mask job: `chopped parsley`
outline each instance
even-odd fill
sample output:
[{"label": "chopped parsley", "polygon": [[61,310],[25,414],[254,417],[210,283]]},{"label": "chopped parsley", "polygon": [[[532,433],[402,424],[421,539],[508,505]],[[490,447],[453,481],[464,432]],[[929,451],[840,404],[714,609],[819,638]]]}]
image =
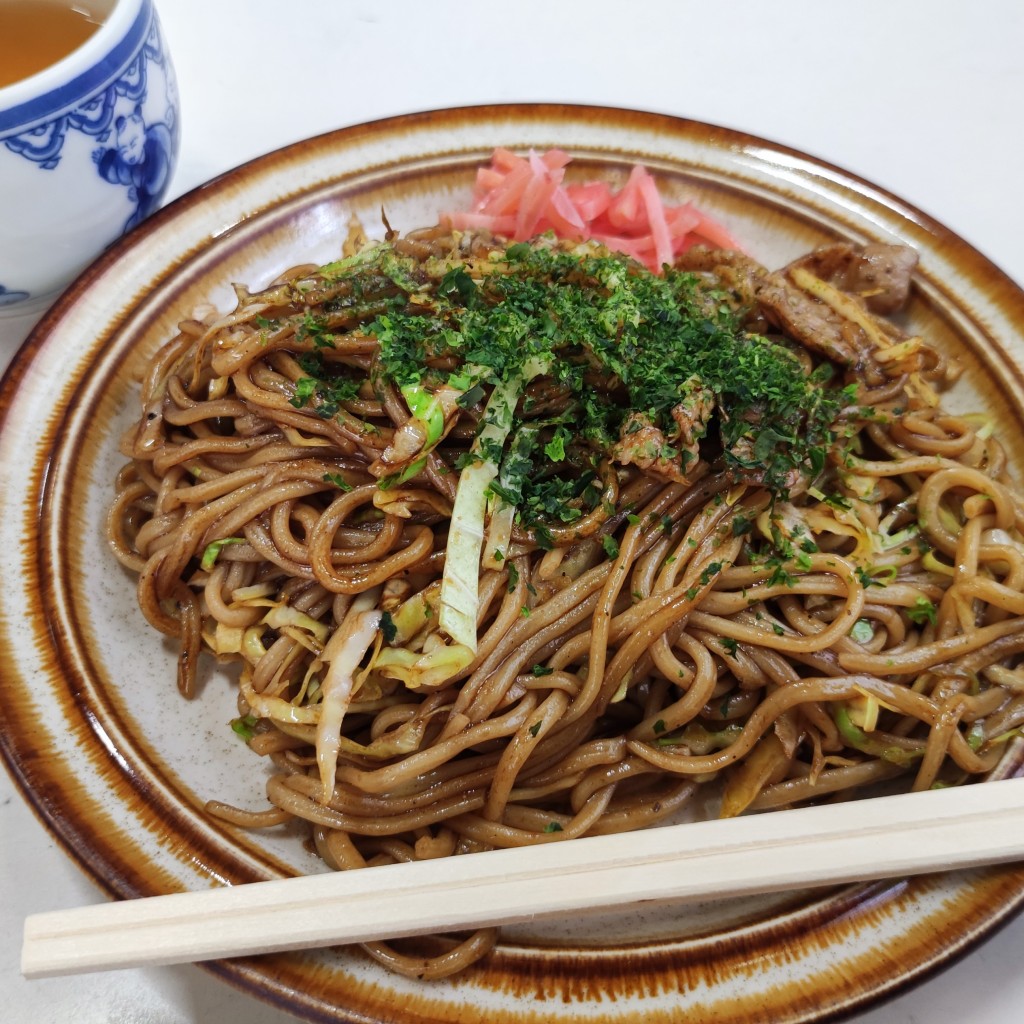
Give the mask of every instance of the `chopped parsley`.
[{"label": "chopped parsley", "polygon": [[[755,472],[775,493],[785,493],[794,473],[810,476],[819,472],[836,437],[832,425],[850,395],[828,386],[833,370],[827,365],[809,375],[791,352],[767,338],[746,331],[729,301],[708,289],[696,275],[670,269],[656,276],[622,255],[560,250],[549,246],[518,243],[508,247],[489,272],[475,280],[463,265],[452,266],[430,289],[412,263],[390,277],[402,290],[365,329],[378,338],[382,373],[398,387],[422,383],[453,386],[462,392],[461,404],[477,404],[487,388],[514,378],[530,360],[542,360],[550,388],[560,393],[568,413],[563,423],[541,425],[531,460],[529,503],[536,522],[550,516],[566,521],[564,509],[587,507],[581,493],[567,486],[643,422],[660,433],[650,457],[687,463],[673,411],[695,409],[699,395],[713,403],[722,458],[736,473]],[[459,368],[446,372],[431,367],[454,357]],[[368,265],[361,271],[379,273],[379,266]]]},{"label": "chopped parsley", "polygon": [[786,570],[782,561],[777,558],[773,558],[768,560],[768,565],[772,570],[771,574],[767,577],[766,584],[770,587],[784,585],[788,587],[794,586],[795,581],[793,575]]},{"label": "chopped parsley", "polygon": [[[401,392],[426,438],[399,467],[377,481],[382,489],[410,479],[423,470],[432,447],[447,435],[453,443],[437,473],[448,468],[481,480],[485,469],[487,514],[503,511],[539,550],[549,550],[591,513],[606,513],[613,521],[599,539],[609,559],[619,554],[617,510],[607,505],[615,464],[635,464],[673,480],[684,479],[699,457],[736,480],[761,484],[777,499],[787,497],[796,480],[816,478],[840,439],[839,415],[854,402],[851,389],[834,387],[835,368],[825,362],[812,371],[787,346],[749,330],[736,296],[711,288],[700,275],[669,268],[657,276],[629,258],[594,246],[561,247],[543,242],[514,244],[470,263],[405,257],[388,241],[326,266],[299,289],[306,310],[297,316],[257,323],[262,330],[293,330],[299,351],[291,353],[299,370],[283,388],[292,407],[366,431],[377,429],[346,412],[346,404]],[[346,333],[378,342],[369,377],[340,342]],[[809,541],[786,553],[786,567],[808,569],[816,548]],[[769,585],[792,584],[783,561],[775,561]],[[737,515],[731,527],[735,536],[755,532],[753,519]],[[701,574],[700,587],[708,586],[723,567],[714,562]],[[348,487],[341,474],[328,472],[322,479],[344,490]],[[662,515],[659,526],[668,534],[676,528],[672,516]],[[519,574],[509,565],[508,589],[515,590]],[[642,525],[634,510],[627,511],[629,526]],[[467,438],[464,427],[475,420],[476,438]],[[461,429],[448,435],[455,415]]]},{"label": "chopped parsley", "polygon": [[397,636],[397,628],[389,612],[383,612],[381,616],[380,625],[380,630],[385,642],[389,644],[393,643]]},{"label": "chopped parsley", "polygon": [[[344,403],[353,400],[358,394],[361,384],[357,376],[351,376],[345,368],[327,362],[320,351],[300,353],[296,360],[306,375],[294,381],[294,395],[288,400],[296,409],[310,407],[321,419],[330,419],[337,415]],[[321,344],[320,348],[328,347]]]},{"label": "chopped parsley", "polygon": [[866,589],[873,586],[884,587],[885,583],[876,579],[872,573],[861,566],[856,566],[856,574],[858,579],[862,586]]},{"label": "chopped parsley", "polygon": [[307,377],[296,379],[294,396],[288,401],[296,408],[302,408],[307,405],[316,393],[318,382],[315,378]]},{"label": "chopped parsley", "polygon": [[702,586],[706,586],[717,575],[721,572],[722,566],[720,562],[715,561],[708,564],[700,574],[700,582]]}]

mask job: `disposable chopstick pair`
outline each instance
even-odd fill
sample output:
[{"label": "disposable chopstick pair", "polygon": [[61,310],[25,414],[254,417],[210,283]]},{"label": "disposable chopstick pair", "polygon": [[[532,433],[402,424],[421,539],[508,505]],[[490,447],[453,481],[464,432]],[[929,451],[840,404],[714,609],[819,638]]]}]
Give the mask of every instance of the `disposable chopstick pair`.
[{"label": "disposable chopstick pair", "polygon": [[21,972],[31,978],[137,966],[190,962],[398,937],[605,910],[654,901],[687,902],[942,871],[1024,859],[1024,778],[991,783],[658,828],[422,862],[406,863],[125,901],[32,915],[25,922]]}]

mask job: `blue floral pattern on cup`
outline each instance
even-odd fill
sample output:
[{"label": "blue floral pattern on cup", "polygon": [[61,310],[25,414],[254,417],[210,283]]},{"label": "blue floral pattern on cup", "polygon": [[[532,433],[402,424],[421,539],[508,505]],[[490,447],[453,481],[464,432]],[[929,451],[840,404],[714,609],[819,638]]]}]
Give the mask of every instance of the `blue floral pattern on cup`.
[{"label": "blue floral pattern on cup", "polygon": [[3,284],[0,284],[0,306],[13,304],[24,300],[30,297],[28,292],[7,289]]},{"label": "blue floral pattern on cup", "polygon": [[117,116],[111,145],[96,148],[92,154],[99,173],[107,182],[128,187],[130,200],[135,204],[135,211],[125,224],[126,231],[138,224],[157,208],[171,176],[171,155],[176,144],[171,129],[162,121],[148,126],[143,117],[141,105],[137,105],[130,113]]},{"label": "blue floral pattern on cup", "polygon": [[[141,14],[149,19],[141,44],[117,79],[70,110],[1,141],[7,149],[36,164],[43,172],[57,169],[69,133],[78,132],[97,140],[91,156],[98,175],[112,186],[123,189],[134,208],[122,228],[129,231],[157,209],[168,186],[179,141],[177,89],[172,64],[168,61],[155,11],[147,0]],[[27,299],[29,292],[0,284],[0,307]]]}]

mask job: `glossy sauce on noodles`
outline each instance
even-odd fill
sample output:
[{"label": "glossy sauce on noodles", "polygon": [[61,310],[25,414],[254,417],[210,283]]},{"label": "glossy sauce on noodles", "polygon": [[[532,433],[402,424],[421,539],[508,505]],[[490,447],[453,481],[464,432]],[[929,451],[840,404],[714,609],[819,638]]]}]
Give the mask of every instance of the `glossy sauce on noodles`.
[{"label": "glossy sauce on noodles", "polygon": [[[1024,504],[997,438],[983,418],[948,415],[939,400],[959,368],[871,307],[890,303],[882,278],[909,276],[915,256],[899,247],[824,249],[773,273],[740,253],[692,248],[662,277],[592,245],[507,242],[440,227],[370,246],[354,239],[338,263],[296,269],[257,293],[240,288],[234,312],[185,321],[155,360],[143,388],[141,416],[122,444],[126,457],[110,519],[113,551],[139,578],[139,604],[150,624],[181,642],[179,688],[190,697],[201,651],[240,663],[238,732],[276,767],[263,808],[233,808],[211,799],[209,812],[236,825],[266,827],[301,818],[326,864],[344,869],[643,828],[681,813],[699,793],[724,816],[854,796],[880,786],[922,790],[983,778],[1024,722]],[[445,977],[488,953],[497,934],[486,928],[427,960],[375,942],[368,951],[395,970],[419,977]]]}]

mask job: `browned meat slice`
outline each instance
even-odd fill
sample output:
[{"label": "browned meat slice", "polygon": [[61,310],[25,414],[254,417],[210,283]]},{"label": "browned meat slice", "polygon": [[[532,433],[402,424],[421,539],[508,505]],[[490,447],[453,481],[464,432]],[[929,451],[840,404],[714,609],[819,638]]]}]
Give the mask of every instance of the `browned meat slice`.
[{"label": "browned meat slice", "polygon": [[907,300],[912,276],[918,262],[918,253],[908,246],[872,243],[861,247],[839,244],[819,248],[786,268],[787,273],[793,266],[801,266],[844,291],[859,296],[868,309],[875,313],[886,315],[899,310]]},{"label": "browned meat slice", "polygon": [[[754,446],[754,438],[751,433],[738,439],[729,450],[729,454],[733,456],[737,464],[731,467],[730,472],[734,479],[748,484],[759,485],[764,483],[767,475],[763,465],[759,465]],[[781,482],[783,490],[793,496],[803,491],[806,487],[808,482],[798,467],[794,466],[785,476]]]},{"label": "browned meat slice", "polygon": [[699,456],[699,442],[706,434],[715,406],[715,394],[703,384],[698,377],[692,377],[684,383],[682,399],[670,412],[677,428],[677,433],[674,440],[681,448],[681,464],[685,466],[696,462]]},{"label": "browned meat slice", "polygon": [[699,442],[705,437],[715,406],[715,394],[695,377],[691,377],[682,388],[681,401],[671,409],[672,426],[668,427],[668,434],[656,425],[647,413],[631,412],[621,426],[619,440],[612,449],[612,459],[623,465],[635,465],[652,475],[674,482],[688,482],[688,472],[696,466],[700,457]]},{"label": "browned meat slice", "polygon": [[828,306],[802,291],[780,273],[768,273],[757,288],[757,300],[767,320],[807,347],[842,365],[856,367],[865,364],[873,347],[862,329],[838,314]]},{"label": "browned meat slice", "polygon": [[739,252],[713,249],[702,246],[695,246],[685,251],[676,258],[676,269],[702,274],[711,279],[713,283],[732,291],[741,305],[750,307],[756,303],[757,282],[770,272],[755,260]]},{"label": "browned meat slice", "polygon": [[843,318],[829,307],[801,290],[781,272],[771,272],[749,257],[739,253],[694,248],[683,254],[677,264],[682,269],[714,274],[722,286],[733,291],[745,305],[749,305],[767,321],[807,347],[842,365],[857,366],[865,362],[872,347],[861,329]]},{"label": "browned meat slice", "polygon": [[620,438],[611,451],[611,459],[623,465],[632,464],[654,476],[670,481],[682,483],[688,482],[679,450],[673,447],[662,430],[655,425],[646,413],[631,412],[620,428]]}]

